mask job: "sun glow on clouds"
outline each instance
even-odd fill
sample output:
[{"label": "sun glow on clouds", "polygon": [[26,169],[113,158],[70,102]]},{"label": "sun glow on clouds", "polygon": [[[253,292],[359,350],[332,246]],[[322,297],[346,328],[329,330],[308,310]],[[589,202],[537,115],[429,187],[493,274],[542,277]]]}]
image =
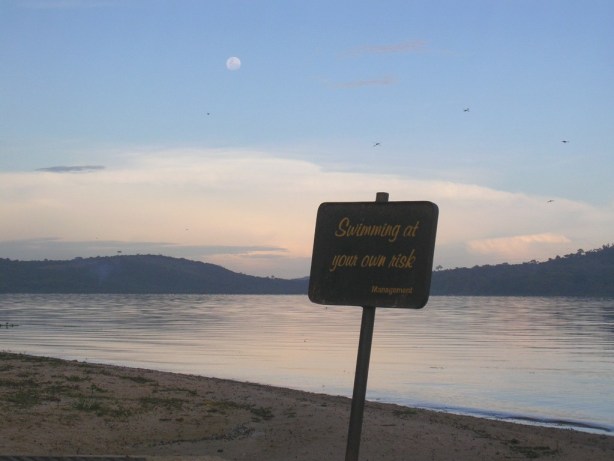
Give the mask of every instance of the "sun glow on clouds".
[{"label": "sun glow on clouds", "polygon": [[548,253],[549,246],[555,246],[559,244],[566,244],[572,242],[569,238],[561,234],[547,233],[542,234],[524,235],[491,239],[476,240],[468,242],[468,248],[477,253],[497,256],[506,261],[515,262],[526,261],[527,255],[533,255],[534,259],[539,259],[542,253]]},{"label": "sun glow on clouds", "polygon": [[110,255],[114,246],[124,253],[160,253],[216,263],[233,270],[251,274],[296,277],[308,275],[317,207],[325,201],[373,201],[377,191],[389,191],[391,200],[429,200],[438,204],[440,211],[435,262],[446,267],[459,267],[502,262],[520,262],[574,252],[577,248],[591,249],[610,242],[604,237],[614,225],[613,210],[595,208],[582,203],[559,200],[548,204],[546,198],[495,190],[475,185],[413,178],[405,176],[328,171],[308,161],[278,158],[261,152],[208,150],[168,150],[128,153],[124,157],[128,163],[80,173],[45,171],[0,174],[0,252],[0,256],[20,259],[19,242],[36,240],[41,248],[34,260],[52,257],[45,253],[45,240],[57,250],[59,241],[66,243],[64,257],[87,256],[100,249],[102,242],[116,242],[106,248]]}]

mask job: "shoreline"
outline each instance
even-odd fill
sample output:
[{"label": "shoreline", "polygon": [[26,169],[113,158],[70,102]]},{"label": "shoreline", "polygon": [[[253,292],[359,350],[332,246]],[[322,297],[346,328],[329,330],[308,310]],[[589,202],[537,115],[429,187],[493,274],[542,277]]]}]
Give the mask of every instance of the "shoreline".
[{"label": "shoreline", "polygon": [[[393,405],[409,408],[454,415],[465,416],[524,425],[560,429],[567,429],[601,435],[614,436],[614,426],[602,425],[598,422],[555,418],[520,413],[493,411],[478,408],[445,406],[441,405],[415,404],[399,401],[389,400],[381,397],[373,399],[366,398],[368,402]],[[204,375],[170,369],[150,368],[145,365],[126,362],[116,362],[107,360],[91,361],[75,356],[71,357],[43,355],[31,352],[0,351],[0,354],[6,352],[14,354],[55,359],[71,362],[81,362],[113,367],[150,370],[155,372],[194,376],[209,378]],[[316,389],[279,386],[280,385],[254,381],[246,381],[232,377],[213,378],[225,381],[267,386],[274,388],[282,388],[299,392],[313,393],[337,397],[346,398],[351,401],[352,389],[349,389],[347,393],[332,393],[320,392]]]},{"label": "shoreline", "polygon": [[[47,456],[102,455],[143,456],[148,459],[173,460],[303,460],[344,459],[351,399],[257,384],[113,365],[105,365],[19,354],[0,352],[0,411],[4,416],[0,422],[0,455]],[[416,459],[455,460],[495,459],[602,460],[614,459],[614,436],[569,429],[518,423],[368,401],[365,410],[360,452],[361,459],[376,460]]]},{"label": "shoreline", "polygon": [[[411,408],[418,408],[429,411],[440,412],[447,414],[466,416],[496,421],[507,422],[524,425],[560,429],[571,430],[607,436],[614,436],[614,428],[609,426],[577,420],[550,418],[511,413],[491,412],[485,410],[469,409],[461,409],[450,407],[442,407],[414,406]],[[380,403],[392,403],[383,401]],[[402,404],[397,404],[403,406]]]}]

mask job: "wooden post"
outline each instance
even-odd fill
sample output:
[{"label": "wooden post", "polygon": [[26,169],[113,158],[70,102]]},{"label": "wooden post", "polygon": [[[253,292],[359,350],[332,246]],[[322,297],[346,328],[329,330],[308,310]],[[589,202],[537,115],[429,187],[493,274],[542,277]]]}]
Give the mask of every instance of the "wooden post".
[{"label": "wooden post", "polygon": [[[358,461],[364,411],[371,349],[374,326],[375,312],[376,306],[363,306],[363,310],[356,366],[354,385],[348,433],[345,461]],[[385,192],[378,192],[376,195],[376,202],[388,202],[389,194]]]}]

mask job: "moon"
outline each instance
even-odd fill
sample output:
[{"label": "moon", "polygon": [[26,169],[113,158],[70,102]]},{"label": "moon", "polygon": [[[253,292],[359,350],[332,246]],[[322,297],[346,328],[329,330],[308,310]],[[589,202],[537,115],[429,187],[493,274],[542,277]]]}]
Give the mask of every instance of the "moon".
[{"label": "moon", "polygon": [[241,62],[239,58],[232,56],[234,57],[229,57],[226,62],[226,66],[228,70],[234,71],[239,70],[241,66]]}]

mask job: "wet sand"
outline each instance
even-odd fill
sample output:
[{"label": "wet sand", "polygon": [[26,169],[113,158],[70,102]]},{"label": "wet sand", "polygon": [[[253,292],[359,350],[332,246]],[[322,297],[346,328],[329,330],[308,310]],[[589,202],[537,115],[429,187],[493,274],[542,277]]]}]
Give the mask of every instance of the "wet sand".
[{"label": "wet sand", "polygon": [[[0,352],[0,455],[29,456],[130,456],[162,461],[187,460],[314,461],[344,460],[350,411],[350,399],[262,385],[148,370],[95,364]],[[359,458],[364,461],[393,460],[521,460],[526,459],[611,461],[614,457],[614,437],[571,430],[527,425],[414,409],[395,405],[367,402]]]}]

